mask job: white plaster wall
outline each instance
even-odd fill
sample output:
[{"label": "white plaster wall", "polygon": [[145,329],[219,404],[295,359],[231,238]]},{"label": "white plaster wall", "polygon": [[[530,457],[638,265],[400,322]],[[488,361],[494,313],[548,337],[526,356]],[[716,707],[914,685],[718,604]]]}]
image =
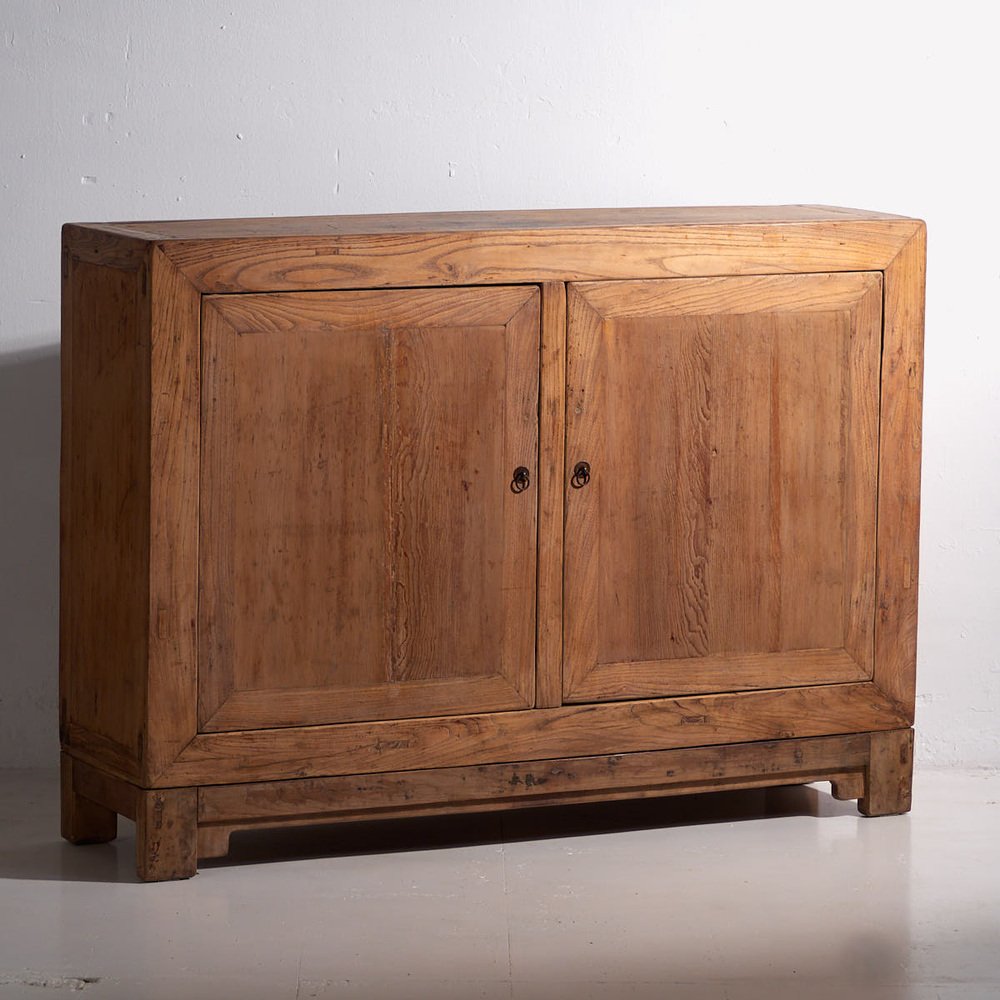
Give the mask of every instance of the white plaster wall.
[{"label": "white plaster wall", "polygon": [[2,0],[0,15],[0,764],[52,763],[56,749],[59,225],[64,221],[384,211],[633,205],[820,202],[923,216],[930,226],[918,726],[922,761],[1000,766],[1000,272],[996,101],[1000,86],[994,34],[977,2],[744,2],[381,0],[171,0]]}]

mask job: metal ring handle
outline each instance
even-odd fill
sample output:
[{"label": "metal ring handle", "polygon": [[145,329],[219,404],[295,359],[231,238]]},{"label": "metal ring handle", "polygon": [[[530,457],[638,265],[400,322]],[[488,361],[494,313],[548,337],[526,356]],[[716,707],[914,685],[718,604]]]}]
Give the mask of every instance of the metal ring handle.
[{"label": "metal ring handle", "polygon": [[519,466],[514,471],[512,480],[510,484],[511,491],[516,494],[525,491],[530,485],[530,476],[528,468],[523,466]]},{"label": "metal ring handle", "polygon": [[589,463],[585,461],[580,461],[574,466],[571,481],[573,488],[579,489],[585,486],[590,482],[591,470]]}]

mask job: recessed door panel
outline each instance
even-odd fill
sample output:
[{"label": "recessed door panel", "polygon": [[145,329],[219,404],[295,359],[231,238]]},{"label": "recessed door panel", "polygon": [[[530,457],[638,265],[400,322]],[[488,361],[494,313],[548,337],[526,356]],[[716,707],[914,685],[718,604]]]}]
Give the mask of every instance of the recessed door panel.
[{"label": "recessed door panel", "polygon": [[874,615],[874,542],[881,282],[877,273],[581,283],[569,289],[567,468],[586,460],[591,470],[587,485],[570,482],[566,499],[564,696],[581,701],[850,681],[871,676]]},{"label": "recessed door panel", "polygon": [[530,482],[537,464],[538,297],[536,288],[500,288],[318,293],[206,297],[203,313],[203,444],[199,695],[203,731],[522,708],[530,703],[534,672],[535,493],[510,489],[514,468],[525,466]]}]

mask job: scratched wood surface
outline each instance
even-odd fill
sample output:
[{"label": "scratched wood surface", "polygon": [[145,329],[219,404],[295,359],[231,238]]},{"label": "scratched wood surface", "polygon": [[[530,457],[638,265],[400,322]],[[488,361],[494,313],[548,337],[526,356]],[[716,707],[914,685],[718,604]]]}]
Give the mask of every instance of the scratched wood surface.
[{"label": "scratched wood surface", "polygon": [[590,485],[567,489],[565,694],[568,700],[580,701],[855,680],[871,676],[874,617],[874,539],[881,282],[878,273],[581,284],[570,286],[567,466],[584,459],[592,468]]},{"label": "scratched wood surface", "polygon": [[912,728],[871,734],[869,760],[866,778],[865,794],[859,804],[860,811],[868,816],[895,815],[907,812],[911,809],[914,734]]},{"label": "scratched wood surface", "polygon": [[182,879],[194,876],[197,870],[197,788],[171,788],[139,791],[136,797],[135,835],[136,865],[138,877],[146,882]]},{"label": "scratched wood surface", "polygon": [[[534,639],[539,307],[537,287],[208,299],[204,315],[204,449],[202,475],[201,724],[205,730],[253,728],[523,707],[534,699]],[[509,488],[518,465],[536,481],[520,494]]]},{"label": "scratched wood surface", "polygon": [[261,824],[294,817],[306,819],[358,818],[407,810],[460,812],[488,808],[491,803],[506,808],[579,800],[591,792],[603,798],[634,798],[668,793],[676,786],[698,782],[709,788],[732,783],[776,783],[782,779],[804,782],[835,774],[862,773],[868,763],[870,740],[867,733],[833,737],[749,743],[736,746],[710,747],[533,761],[521,763],[401,771],[355,777],[334,777],[202,787],[199,792],[198,823]]}]

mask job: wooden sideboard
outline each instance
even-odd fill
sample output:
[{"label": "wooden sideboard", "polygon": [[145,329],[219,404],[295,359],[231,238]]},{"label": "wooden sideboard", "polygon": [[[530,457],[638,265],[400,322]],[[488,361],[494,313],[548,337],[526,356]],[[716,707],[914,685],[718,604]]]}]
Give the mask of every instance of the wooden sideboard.
[{"label": "wooden sideboard", "polygon": [[234,829],[514,807],[827,780],[871,816],[909,809],[914,695],[925,228],[918,220],[844,209],[790,206],[520,212],[68,225],[63,230],[61,558],[61,719],[64,836],[75,843],[113,839],[118,813],[136,819],[138,874],[149,881],[194,875],[198,857],[225,855]]}]

